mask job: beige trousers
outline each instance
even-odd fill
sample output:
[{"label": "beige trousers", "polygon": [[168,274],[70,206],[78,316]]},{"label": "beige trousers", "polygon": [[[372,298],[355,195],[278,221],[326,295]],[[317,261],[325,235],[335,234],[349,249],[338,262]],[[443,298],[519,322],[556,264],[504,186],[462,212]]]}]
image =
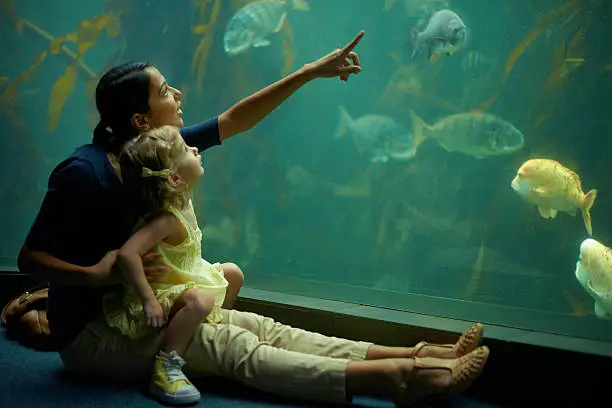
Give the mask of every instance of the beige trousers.
[{"label": "beige trousers", "polygon": [[[200,325],[184,356],[186,362],[185,371],[188,376],[215,375],[229,378],[258,389],[279,395],[325,402],[342,403],[347,401],[345,389],[345,371],[349,360],[364,360],[371,343],[358,342],[326,336],[280,324],[272,319],[251,313],[223,309],[223,322],[216,324],[208,323]],[[163,332],[134,340],[107,326],[102,317],[88,324],[74,341],[59,354],[68,369],[78,374],[124,380],[148,380],[154,357],[161,347]]]}]

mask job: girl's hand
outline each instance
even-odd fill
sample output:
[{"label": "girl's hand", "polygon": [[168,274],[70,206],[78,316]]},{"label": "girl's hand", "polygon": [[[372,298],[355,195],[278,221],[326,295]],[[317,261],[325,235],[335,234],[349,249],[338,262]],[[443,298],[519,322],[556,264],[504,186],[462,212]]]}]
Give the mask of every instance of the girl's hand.
[{"label": "girl's hand", "polygon": [[320,77],[322,78],[338,77],[346,82],[351,74],[358,74],[361,70],[360,62],[357,54],[353,50],[361,40],[365,34],[363,30],[357,34],[357,36],[342,49],[337,49],[325,56],[311,63],[305,65],[304,69],[308,74],[314,78]]},{"label": "girl's hand", "polygon": [[165,318],[163,309],[160,303],[155,299],[153,299],[144,303],[143,307],[149,326],[156,328],[162,328],[165,324]]},{"label": "girl's hand", "polygon": [[159,263],[160,253],[152,251],[142,256],[143,267],[146,277],[149,282],[154,282],[159,280],[169,271],[169,267],[161,263]]}]

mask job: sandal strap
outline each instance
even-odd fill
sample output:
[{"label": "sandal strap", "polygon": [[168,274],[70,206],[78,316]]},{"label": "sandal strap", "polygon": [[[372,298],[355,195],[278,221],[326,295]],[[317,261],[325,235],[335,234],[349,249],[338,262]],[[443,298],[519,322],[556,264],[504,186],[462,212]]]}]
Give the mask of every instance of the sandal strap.
[{"label": "sandal strap", "polygon": [[419,352],[425,347],[429,346],[434,347],[447,348],[451,349],[455,347],[455,345],[453,344],[440,344],[430,343],[423,341],[420,342],[414,346],[413,351],[413,357],[417,357]]}]

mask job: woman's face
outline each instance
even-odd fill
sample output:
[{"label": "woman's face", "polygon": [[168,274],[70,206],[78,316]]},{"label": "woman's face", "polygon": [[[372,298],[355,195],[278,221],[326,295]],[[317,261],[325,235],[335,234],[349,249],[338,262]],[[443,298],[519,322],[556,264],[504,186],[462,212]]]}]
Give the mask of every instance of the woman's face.
[{"label": "woman's face", "polygon": [[175,126],[179,128],[183,127],[181,104],[180,100],[182,93],[178,90],[169,86],[162,74],[155,67],[148,67],[147,70],[150,76],[149,95],[149,104],[148,123],[151,129],[167,125]]}]

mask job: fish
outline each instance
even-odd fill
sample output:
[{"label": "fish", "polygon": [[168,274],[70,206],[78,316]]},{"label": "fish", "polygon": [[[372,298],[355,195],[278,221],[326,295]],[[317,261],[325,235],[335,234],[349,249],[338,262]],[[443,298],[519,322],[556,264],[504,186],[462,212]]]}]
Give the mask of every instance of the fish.
[{"label": "fish", "polygon": [[528,202],[537,206],[540,216],[546,219],[555,219],[559,210],[572,216],[576,214],[577,208],[581,209],[585,226],[589,236],[592,236],[592,229],[590,212],[599,191],[594,188],[585,194],[582,189],[580,177],[573,171],[565,167],[557,161],[549,159],[530,159],[521,165],[515,177],[511,183],[511,187]]},{"label": "fish", "polygon": [[575,274],[576,278],[589,295],[594,299],[594,311],[597,317],[601,319],[612,319],[612,249],[591,238],[587,238],[581,243],[580,248],[579,258],[576,264]]},{"label": "fish", "polygon": [[515,126],[503,119],[493,114],[480,112],[472,112],[453,114],[442,118],[433,125],[427,125],[414,111],[408,110],[412,120],[412,133],[417,146],[428,138],[437,142],[441,147],[450,152],[462,153],[480,159],[491,156],[511,154],[521,149],[524,145],[524,136]]},{"label": "fish", "polygon": [[356,146],[361,154],[369,154],[372,163],[379,162],[385,163],[391,159],[401,161],[411,160],[416,154],[415,142],[409,130],[390,117],[377,114],[368,114],[354,119],[343,106],[338,106],[339,120],[337,127],[334,134],[334,139],[339,139],[347,134],[351,135]]},{"label": "fish", "polygon": [[413,26],[410,31],[413,42],[413,50],[411,58],[415,58],[424,49],[427,53],[427,58],[430,59],[439,54],[452,55],[467,42],[467,27],[458,15],[454,12],[448,9],[443,9],[435,12],[429,20],[424,30],[420,32]]},{"label": "fish", "polygon": [[283,25],[287,15],[287,8],[290,1],[294,9],[305,11],[309,11],[309,6],[306,0],[258,0],[250,3],[238,10],[232,17],[228,23],[223,39],[225,53],[231,56],[240,54],[245,52],[252,47],[264,47],[272,44],[268,38],[271,34],[279,32]]}]

